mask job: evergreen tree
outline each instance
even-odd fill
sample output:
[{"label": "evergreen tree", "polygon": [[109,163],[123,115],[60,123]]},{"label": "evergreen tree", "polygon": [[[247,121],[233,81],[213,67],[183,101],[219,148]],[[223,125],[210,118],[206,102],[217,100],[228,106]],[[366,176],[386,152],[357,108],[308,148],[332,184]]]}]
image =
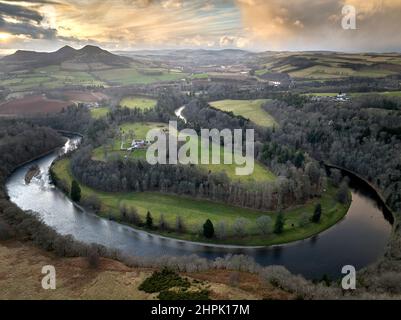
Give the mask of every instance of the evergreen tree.
[{"label": "evergreen tree", "polygon": [[210,219],[207,219],[204,225],[203,226],[203,235],[207,238],[212,238],[214,235],[214,228],[213,224]]},{"label": "evergreen tree", "polygon": [[79,202],[81,198],[81,189],[77,181],[75,180],[72,181],[71,190],[71,199],[75,202]]},{"label": "evergreen tree", "polygon": [[282,212],[280,212],[277,217],[275,222],[274,231],[275,234],[281,234],[283,232],[285,220],[283,215]]},{"label": "evergreen tree", "polygon": [[148,229],[152,229],[153,227],[153,219],[151,214],[148,210],[146,217],[146,226]]},{"label": "evergreen tree", "polygon": [[312,217],[312,222],[317,223],[321,222],[320,221],[321,216],[322,212],[322,208],[320,203],[318,203],[315,208],[314,213]]}]

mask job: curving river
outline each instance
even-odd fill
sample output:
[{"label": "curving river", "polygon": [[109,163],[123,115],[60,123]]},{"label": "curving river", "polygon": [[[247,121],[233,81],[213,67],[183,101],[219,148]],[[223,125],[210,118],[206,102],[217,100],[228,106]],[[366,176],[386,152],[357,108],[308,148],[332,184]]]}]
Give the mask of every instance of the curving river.
[{"label": "curving river", "polygon": [[[88,243],[96,243],[120,250],[126,254],[139,256],[184,255],[194,254],[211,259],[231,253],[242,253],[253,257],[260,265],[283,265],[292,272],[301,274],[308,278],[320,278],[325,274],[334,277],[340,276],[342,266],[350,264],[358,269],[373,262],[382,255],[391,232],[391,225],[386,210],[382,208],[380,201],[376,198],[369,188],[360,181],[352,180],[352,204],[345,218],[340,222],[328,230],[312,238],[290,244],[258,249],[214,247],[158,237],[99,217],[89,212],[83,211],[77,207],[60,191],[50,183],[48,171],[51,164],[58,155],[76,147],[78,139],[70,139],[62,149],[21,167],[12,174],[7,182],[7,189],[11,200],[24,210],[32,210],[38,213],[41,219],[47,224],[62,234],[71,234],[78,240]],[[42,173],[27,185],[24,178],[27,171],[32,164],[38,164]]]}]

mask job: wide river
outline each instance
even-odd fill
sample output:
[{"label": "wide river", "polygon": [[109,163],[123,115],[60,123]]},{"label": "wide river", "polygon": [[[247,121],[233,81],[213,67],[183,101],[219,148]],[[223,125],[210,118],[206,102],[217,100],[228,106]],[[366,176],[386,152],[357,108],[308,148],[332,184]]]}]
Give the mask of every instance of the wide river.
[{"label": "wide river", "polygon": [[[24,166],[15,171],[7,181],[7,189],[11,200],[24,210],[36,211],[44,222],[62,234],[70,234],[79,240],[88,243],[96,243],[120,250],[126,254],[133,255],[158,257],[164,255],[176,256],[193,254],[211,259],[231,253],[245,254],[254,258],[260,265],[283,265],[292,272],[301,274],[309,278],[321,278],[325,273],[331,277],[337,277],[341,275],[341,268],[345,265],[353,265],[358,269],[368,265],[383,255],[385,247],[391,232],[391,225],[388,217],[389,213],[382,207],[380,202],[366,185],[358,181],[352,180],[352,204],[345,218],[340,222],[326,231],[312,238],[284,245],[258,249],[214,247],[158,237],[99,217],[89,212],[83,211],[73,205],[67,197],[50,183],[48,171],[51,164],[58,154],[75,147],[77,140],[72,139],[67,142],[64,148]],[[27,171],[32,164],[38,164],[41,170],[41,175],[33,179],[30,184],[26,184],[24,178]]]}]

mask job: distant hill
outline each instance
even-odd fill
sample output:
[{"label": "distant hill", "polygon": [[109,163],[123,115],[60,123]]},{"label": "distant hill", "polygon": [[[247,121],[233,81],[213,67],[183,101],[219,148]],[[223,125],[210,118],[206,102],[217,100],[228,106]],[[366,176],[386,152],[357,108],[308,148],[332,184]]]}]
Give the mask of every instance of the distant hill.
[{"label": "distant hill", "polygon": [[77,50],[69,46],[65,46],[57,51],[48,53],[49,52],[41,52],[18,50],[13,54],[2,58],[0,62],[8,71],[12,71],[43,67],[54,65],[61,65],[64,69],[79,70],[99,70],[111,68],[118,68],[129,67],[132,59],[128,57],[124,57],[113,54],[96,46],[87,45],[81,49]]}]

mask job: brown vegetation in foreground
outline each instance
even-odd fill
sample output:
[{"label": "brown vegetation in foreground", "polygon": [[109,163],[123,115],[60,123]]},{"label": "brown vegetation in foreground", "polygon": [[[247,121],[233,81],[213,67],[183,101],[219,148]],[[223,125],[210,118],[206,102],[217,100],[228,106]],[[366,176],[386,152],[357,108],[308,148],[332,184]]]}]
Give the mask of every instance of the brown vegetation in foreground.
[{"label": "brown vegetation in foreground", "polygon": [[[0,299],[135,299],[147,299],[152,300],[156,299],[157,293],[149,294],[137,289],[143,280],[152,274],[153,269],[147,268],[130,268],[119,262],[113,260],[101,258],[97,269],[91,268],[87,258],[61,258],[42,250],[31,244],[18,241],[2,241],[0,245],[0,295]],[[268,285],[261,285],[258,276],[245,273],[241,273],[237,281],[231,285],[230,281],[232,272],[226,271],[189,273],[185,276],[205,281],[210,291],[212,299],[261,299],[265,298],[286,299],[292,298],[292,295]],[[41,270],[44,265],[54,265],[56,269],[57,290],[44,290],[41,286],[42,275]]]}]

